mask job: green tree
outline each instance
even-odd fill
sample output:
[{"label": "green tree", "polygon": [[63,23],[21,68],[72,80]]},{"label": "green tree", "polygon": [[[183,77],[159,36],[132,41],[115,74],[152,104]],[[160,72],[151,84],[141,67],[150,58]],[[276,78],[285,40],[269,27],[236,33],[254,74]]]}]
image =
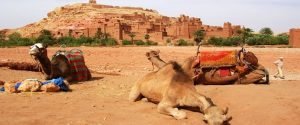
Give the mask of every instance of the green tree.
[{"label": "green tree", "polygon": [[133,45],[135,44],[134,41],[134,37],[136,36],[135,33],[131,32],[130,34],[129,32],[129,37],[131,37],[131,41]]},{"label": "green tree", "polygon": [[5,37],[6,37],[4,32],[0,32],[0,41],[5,41]]},{"label": "green tree", "polygon": [[42,43],[49,44],[47,45],[52,45],[56,42],[54,42],[55,40],[50,31],[49,30],[45,30],[45,29],[41,31],[39,36],[38,37],[36,41]]},{"label": "green tree", "polygon": [[150,37],[150,35],[149,34],[145,34],[144,38],[145,38],[147,42],[149,41]]},{"label": "green tree", "polygon": [[246,39],[252,36],[253,36],[253,30],[249,28],[244,28],[241,30],[242,44],[245,44],[246,43]]},{"label": "green tree", "polygon": [[96,34],[95,33],[95,38],[99,39],[103,39],[104,35],[101,31],[100,28],[98,28]]},{"label": "green tree", "polygon": [[267,27],[263,28],[259,31],[260,34],[269,35],[273,35],[273,30],[272,32],[271,28]]},{"label": "green tree", "polygon": [[202,30],[198,30],[195,32],[194,32],[193,36],[194,34],[194,40],[197,44],[197,45],[204,39],[205,35],[205,31],[201,29]]},{"label": "green tree", "polygon": [[13,33],[8,36],[9,40],[10,43],[13,44],[17,44],[22,38],[20,33],[16,32]]}]

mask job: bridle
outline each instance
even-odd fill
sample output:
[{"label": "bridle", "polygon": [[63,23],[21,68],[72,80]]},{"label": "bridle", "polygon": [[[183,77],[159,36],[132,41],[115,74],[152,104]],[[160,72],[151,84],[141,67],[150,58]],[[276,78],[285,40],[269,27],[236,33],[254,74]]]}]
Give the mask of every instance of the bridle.
[{"label": "bridle", "polygon": [[31,55],[31,57],[35,62],[37,65],[37,67],[40,73],[41,72],[43,75],[44,73],[44,71],[42,67],[40,62],[38,62],[36,58],[40,57],[40,55],[41,57],[43,53],[42,52],[43,49],[46,49],[44,48],[41,48],[37,45],[35,44],[30,47],[31,48],[36,47],[38,50],[38,54],[36,56],[38,57],[32,57],[35,55]]}]

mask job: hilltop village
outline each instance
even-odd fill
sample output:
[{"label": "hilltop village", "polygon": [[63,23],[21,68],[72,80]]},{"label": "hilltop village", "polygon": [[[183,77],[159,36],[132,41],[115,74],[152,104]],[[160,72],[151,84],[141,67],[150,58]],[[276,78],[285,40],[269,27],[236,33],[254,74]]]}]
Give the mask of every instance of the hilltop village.
[{"label": "hilltop village", "polygon": [[206,34],[206,38],[212,37],[212,36],[225,38],[230,37],[236,34],[236,31],[241,29],[241,26],[237,25],[233,25],[229,22],[225,22],[223,26],[212,26],[203,24],[200,18],[191,17],[184,15],[180,15],[180,17],[169,17],[160,15],[157,11],[150,9],[146,9],[135,7],[123,7],[97,4],[95,0],[90,0],[89,3],[81,3],[59,7],[48,13],[48,17],[38,22],[26,25],[26,26],[13,30],[6,30],[7,34],[14,32],[19,32],[24,37],[37,37],[40,33],[41,30],[45,29],[50,30],[54,37],[58,38],[64,36],[69,36],[78,37],[82,36],[93,37],[97,32],[108,33],[113,38],[119,41],[119,40],[130,39],[129,33],[135,33],[135,39],[144,40],[144,36],[147,34],[151,36],[151,40],[159,42],[164,42],[168,39],[172,40],[177,39],[193,39],[193,33],[200,29],[204,30]]}]

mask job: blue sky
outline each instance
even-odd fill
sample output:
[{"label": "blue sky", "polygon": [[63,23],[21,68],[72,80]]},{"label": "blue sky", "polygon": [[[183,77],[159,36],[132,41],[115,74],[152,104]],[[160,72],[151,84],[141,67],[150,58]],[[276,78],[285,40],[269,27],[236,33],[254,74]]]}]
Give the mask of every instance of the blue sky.
[{"label": "blue sky", "polygon": [[[275,33],[287,32],[291,28],[300,28],[300,0],[225,0],[155,0],[97,0],[98,3],[119,6],[134,6],[158,10],[163,15],[176,17],[182,14],[201,18],[202,22],[209,25],[217,25],[222,26],[224,22],[230,21],[232,24],[243,25],[257,31],[264,27],[270,27]],[[86,2],[89,0],[0,0],[1,5],[0,10],[0,29],[7,28],[17,28],[33,22],[37,22],[46,16],[48,12],[52,10],[56,7],[62,6],[68,4],[81,2]]]}]

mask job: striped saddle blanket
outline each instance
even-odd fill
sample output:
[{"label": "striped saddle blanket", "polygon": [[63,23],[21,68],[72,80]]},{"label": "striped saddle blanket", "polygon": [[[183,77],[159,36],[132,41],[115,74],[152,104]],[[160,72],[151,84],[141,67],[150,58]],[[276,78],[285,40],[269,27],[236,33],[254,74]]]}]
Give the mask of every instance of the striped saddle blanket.
[{"label": "striped saddle blanket", "polygon": [[217,67],[215,68],[224,67],[231,67],[236,65],[237,61],[237,51],[201,51],[200,54],[199,58],[200,62],[200,66],[203,68],[210,68]]},{"label": "striped saddle blanket", "polygon": [[85,64],[83,53],[81,50],[77,49],[73,49],[69,51],[58,51],[57,53],[65,55],[67,58],[71,67],[71,69],[73,80],[78,81],[84,81],[89,80],[89,74],[90,74],[89,70]]}]

